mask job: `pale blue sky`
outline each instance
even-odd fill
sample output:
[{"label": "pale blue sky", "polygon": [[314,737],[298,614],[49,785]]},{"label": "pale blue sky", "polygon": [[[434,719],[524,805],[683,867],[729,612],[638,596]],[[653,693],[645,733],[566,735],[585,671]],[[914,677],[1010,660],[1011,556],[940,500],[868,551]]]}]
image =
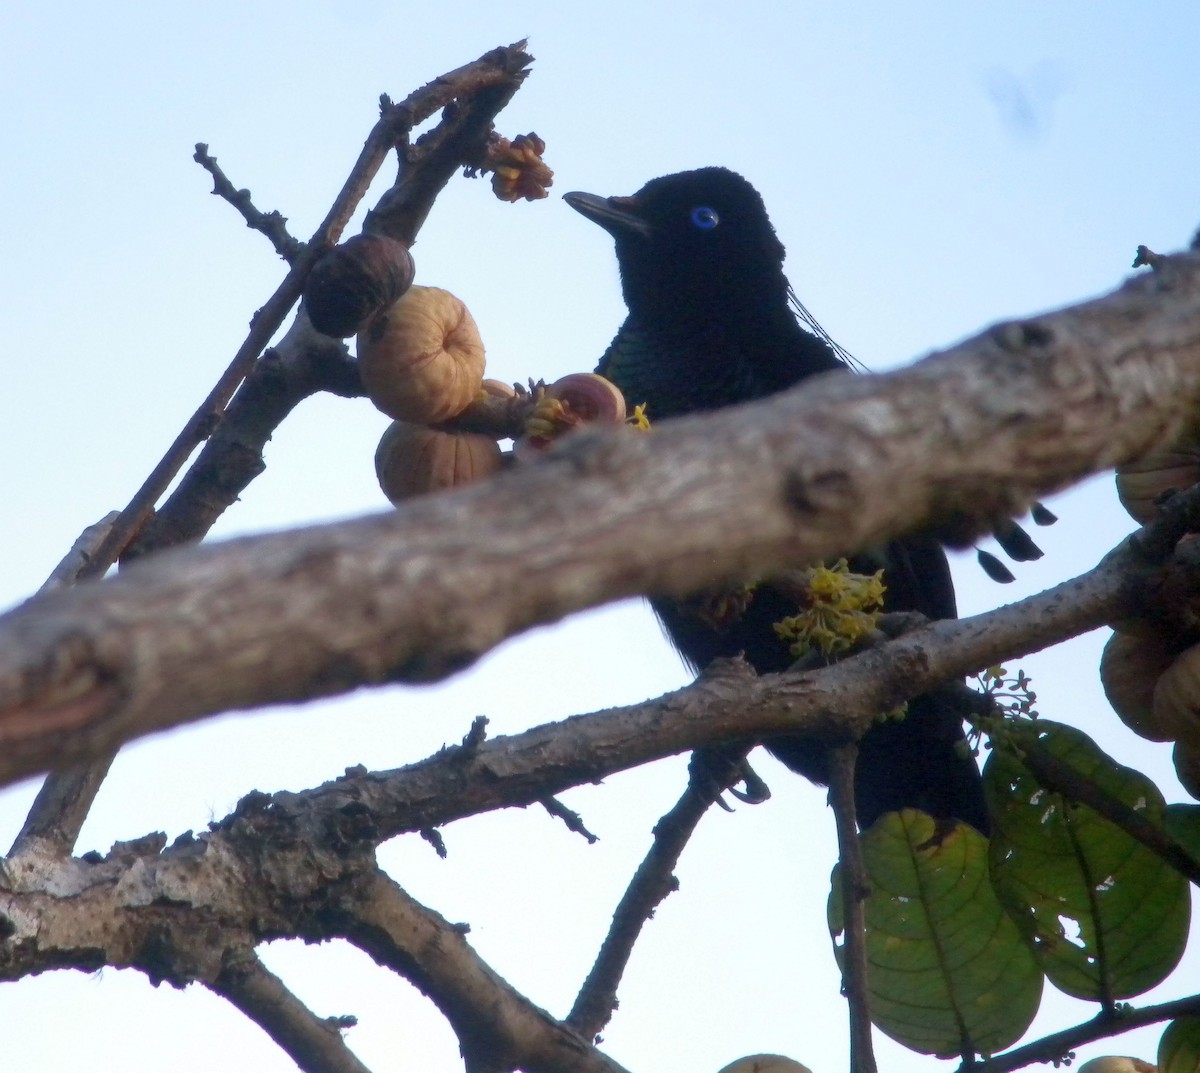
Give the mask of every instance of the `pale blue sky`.
[{"label": "pale blue sky", "polygon": [[[739,169],[762,190],[784,243],[793,285],[830,332],[873,369],[905,362],[994,322],[1106,291],[1123,279],[1139,242],[1167,251],[1184,245],[1197,227],[1200,8],[1190,3],[624,3],[392,4],[388,3],[8,4],[0,17],[0,142],[5,150],[0,304],[9,384],[0,399],[0,500],[7,506],[0,605],[32,592],[85,525],[127,500],[233,353],[250,315],[277,284],[282,266],[263,239],[245,228],[191,159],[193,142],[206,141],[232,179],[306,238],[322,216],[374,119],[379,92],[396,96],[493,46],[529,35],[535,73],[500,122],[506,134],[537,130],[558,180],[547,202],[502,206],[483,182],[455,181],[414,247],[419,281],[453,289],[473,310],[489,349],[489,375],[513,380],[590,369],[623,315],[609,241],[556,197],[568,189],[627,194],[653,175],[716,162]],[[606,1046],[633,1071],[703,1073],[751,1051],[787,1052],[821,1073],[845,1068],[844,1017],[823,917],[833,832],[822,794],[763,760],[774,800],[708,819],[679,869],[684,888],[661,908],[634,960]],[[645,608],[631,603],[518,640],[447,687],[382,692],[297,711],[221,720],[130,747],[119,760],[80,843],[85,850],[160,828],[172,836],[224,814],[247,789],[304,788],[359,762],[381,768],[425,756],[487,712],[495,733],[660,692],[686,679]],[[567,795],[603,840],[592,848],[532,810],[482,818],[447,828],[447,863],[414,838],[388,844],[382,857],[401,883],[451,919],[471,921],[473,941],[498,970],[557,1015],[565,1012],[653,823],[682,787],[681,760]],[[108,971],[95,978],[67,972],[0,987],[6,1063],[36,1073],[87,1063],[90,1070],[292,1069],[256,1027],[201,991],[154,990],[137,974]],[[383,509],[370,461],[386,420],[363,401],[309,401],[269,444],[268,469],[218,527],[224,536]],[[282,946],[268,952],[271,965],[322,1014],[359,1014],[350,1042],[372,1069],[445,1073],[460,1068],[453,1039],[424,1001],[350,950]],[[1006,590],[986,582],[968,560],[958,572],[964,610],[982,609],[1086,569],[1130,527],[1103,477],[1059,500],[1060,525],[1039,533],[1048,555]],[[1164,777],[1167,753],[1121,731],[1094,682],[1100,636],[1030,661],[1045,715],[1080,724],[1124,760]],[[8,844],[34,789],[0,791],[0,843]],[[920,1071],[935,1063],[882,1046],[887,1069]],[[1084,1019],[1083,1006],[1050,1002],[1045,1028]],[[1106,1048],[1152,1058],[1153,1032]]]}]

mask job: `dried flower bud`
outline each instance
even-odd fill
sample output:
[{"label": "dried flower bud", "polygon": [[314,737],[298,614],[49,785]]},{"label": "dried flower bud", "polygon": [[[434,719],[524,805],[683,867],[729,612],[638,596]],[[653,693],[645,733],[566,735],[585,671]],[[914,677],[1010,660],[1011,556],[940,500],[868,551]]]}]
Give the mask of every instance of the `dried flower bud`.
[{"label": "dried flower bud", "polygon": [[522,198],[530,201],[545,198],[553,181],[553,173],[541,158],[546,143],[533,132],[527,135],[521,135],[510,141],[499,137],[489,145],[483,167],[494,172],[492,182],[494,193],[502,200],[513,202]]},{"label": "dried flower bud", "polygon": [[473,433],[449,432],[395,420],[385,432],[375,454],[376,474],[382,489],[392,503],[428,493],[472,483],[489,477],[501,469],[503,457],[498,443],[489,436]]},{"label": "dried flower bud", "polygon": [[355,334],[371,316],[390,305],[406,292],[413,280],[414,268],[412,257],[403,243],[381,235],[359,234],[322,255],[310,272],[304,288],[304,304],[313,326],[322,333],[339,339]]},{"label": "dried flower bud", "polygon": [[392,418],[430,424],[446,421],[464,410],[480,393],[485,361],[483,344],[476,325],[465,305],[455,296],[439,288],[415,286],[359,333],[356,346],[364,388],[376,407]]}]

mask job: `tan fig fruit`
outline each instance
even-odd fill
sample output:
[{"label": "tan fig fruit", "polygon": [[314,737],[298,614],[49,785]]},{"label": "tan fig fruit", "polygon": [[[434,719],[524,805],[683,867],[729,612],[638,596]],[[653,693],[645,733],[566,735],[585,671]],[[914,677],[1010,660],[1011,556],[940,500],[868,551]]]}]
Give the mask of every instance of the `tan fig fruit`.
[{"label": "tan fig fruit", "polygon": [[515,398],[517,393],[513,385],[503,381],[488,378],[483,380],[481,386],[483,391],[488,395],[494,398],[506,399]]},{"label": "tan fig fruit", "polygon": [[395,419],[432,424],[448,420],[466,408],[480,393],[485,361],[483,343],[471,314],[459,299],[441,288],[415,286],[358,333],[357,344],[360,371],[366,392],[378,409]]},{"label": "tan fig fruit", "polygon": [[497,441],[483,434],[444,431],[395,420],[385,432],[375,453],[375,467],[380,486],[391,502],[395,504],[412,497],[476,482],[492,475],[502,467],[503,457]]},{"label": "tan fig fruit", "polygon": [[718,1073],[811,1073],[807,1066],[787,1057],[773,1054],[759,1054],[740,1058],[722,1068]]},{"label": "tan fig fruit", "polygon": [[1174,738],[1173,730],[1157,712],[1155,705],[1155,691],[1159,678],[1174,662],[1179,650],[1177,645],[1170,645],[1158,634],[1115,632],[1104,647],[1100,663],[1100,677],[1106,695],[1114,710],[1125,724],[1138,735],[1151,741],[1168,741]]},{"label": "tan fig fruit", "polygon": [[1165,493],[1172,490],[1182,491],[1200,481],[1200,450],[1184,446],[1173,450],[1157,451],[1118,467],[1116,473],[1116,485],[1119,499],[1129,514],[1141,524],[1145,524],[1157,516],[1160,510],[1158,502]]},{"label": "tan fig fruit", "polygon": [[313,267],[305,283],[304,304],[310,320],[319,332],[337,338],[344,338],[354,334],[374,315],[394,303],[411,285],[414,274],[413,260],[406,246],[400,242],[382,235],[359,234],[323,254]]},{"label": "tan fig fruit", "polygon": [[1181,653],[1158,679],[1153,700],[1155,721],[1172,739],[1200,749],[1200,645],[1194,645]]},{"label": "tan fig fruit", "polygon": [[1078,1073],[1158,1073],[1157,1067],[1153,1064],[1138,1058],[1129,1056],[1109,1056],[1096,1057],[1079,1066]]},{"label": "tan fig fruit", "polygon": [[1173,751],[1173,761],[1179,782],[1192,797],[1200,800],[1200,745],[1184,741],[1180,741],[1175,744]]}]

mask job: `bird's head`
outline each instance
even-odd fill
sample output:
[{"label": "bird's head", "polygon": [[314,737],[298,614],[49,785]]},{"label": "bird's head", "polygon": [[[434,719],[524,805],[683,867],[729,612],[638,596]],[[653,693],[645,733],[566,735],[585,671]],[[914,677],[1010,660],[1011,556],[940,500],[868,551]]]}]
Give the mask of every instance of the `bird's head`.
[{"label": "bird's head", "polygon": [[604,197],[580,191],[563,195],[568,204],[614,237],[626,303],[633,312],[684,306],[703,310],[714,302],[726,303],[747,292],[765,295],[787,285],[782,272],[784,250],[769,221],[761,196],[742,176],[722,167],[710,167],[653,178],[632,196]]}]

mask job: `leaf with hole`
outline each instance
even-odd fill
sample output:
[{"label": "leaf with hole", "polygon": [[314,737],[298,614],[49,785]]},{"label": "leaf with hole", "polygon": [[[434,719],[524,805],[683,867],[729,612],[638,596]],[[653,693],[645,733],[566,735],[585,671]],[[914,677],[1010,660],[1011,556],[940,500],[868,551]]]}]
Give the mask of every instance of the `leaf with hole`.
[{"label": "leaf with hole", "polygon": [[1186,942],[1190,912],[1188,883],[1177,871],[1117,825],[1090,808],[1044,787],[1030,768],[1057,764],[1074,779],[1083,779],[1142,818],[1161,826],[1166,812],[1162,795],[1145,775],[1116,763],[1079,730],[1046,720],[1012,725],[1003,736],[993,736],[993,752],[984,775],[994,826],[989,853],[992,879],[997,895],[1030,942],[1047,977],[1060,989],[1079,998],[1109,1002],[1141,993],[1163,980],[1178,963]]},{"label": "leaf with hole", "polygon": [[[961,822],[949,829],[914,809],[884,816],[860,836],[870,889],[865,905],[869,1004],[872,1021],[886,1034],[916,1051],[944,1056],[976,1052],[990,1055],[1017,1040],[1026,1031],[1041,1001],[1042,974],[1014,924],[1006,915],[989,886],[986,838]],[[829,922],[840,963],[843,922],[838,869],[829,903]]]}]

